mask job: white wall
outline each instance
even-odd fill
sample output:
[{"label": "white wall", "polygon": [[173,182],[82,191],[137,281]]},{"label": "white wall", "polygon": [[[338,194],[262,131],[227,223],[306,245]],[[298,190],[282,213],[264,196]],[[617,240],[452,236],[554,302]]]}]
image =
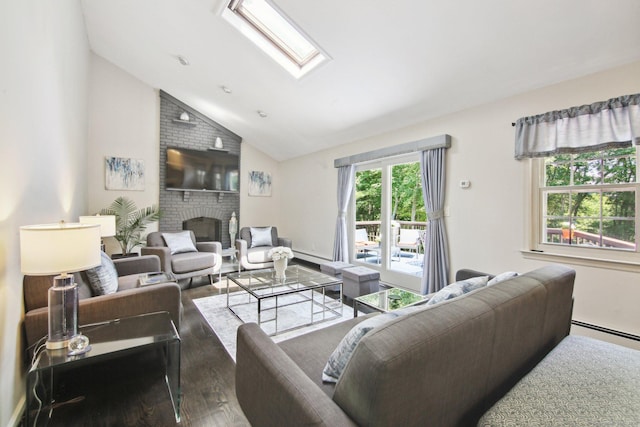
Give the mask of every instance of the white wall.
[{"label": "white wall", "polygon": [[[281,181],[278,163],[273,159],[267,155],[251,146],[249,141],[242,141],[241,150],[240,213],[239,224],[238,231],[241,227],[250,226],[277,226],[280,235],[284,237],[291,237],[282,233],[282,218],[280,214],[281,210],[287,210],[288,206],[283,209],[281,205],[282,196],[285,185]],[[261,171],[271,173],[272,177],[272,193],[271,197],[262,197],[248,196],[249,180],[249,171]]]},{"label": "white wall", "polygon": [[[94,214],[107,207],[118,197],[123,196],[133,200],[139,209],[159,203],[159,96],[157,91],[103,58],[91,53],[91,71],[89,85],[89,120],[87,165],[88,169],[87,181],[90,189],[87,214]],[[105,158],[110,156],[140,159],[144,161],[145,169],[145,191],[118,191],[105,189]],[[119,253],[120,249],[115,239],[109,238],[105,240],[107,253]],[[148,226],[147,232],[157,230],[157,222]]]},{"label": "white wall", "polygon": [[294,251],[303,255],[312,255],[306,259],[318,262],[332,259],[337,211],[337,171],[333,165],[333,159],[348,155],[347,147],[324,151],[285,162],[280,164],[280,175],[282,183],[282,206],[287,208],[282,209],[280,221],[283,225],[279,233],[292,239]]},{"label": "white wall", "polygon": [[[447,205],[451,214],[446,218],[449,237],[452,275],[457,269],[468,267],[491,272],[510,270],[526,271],[546,263],[524,259],[520,252],[524,244],[524,215],[529,203],[524,198],[525,162],[514,161],[514,131],[511,123],[521,117],[603,100],[622,95],[640,92],[640,61],[626,66],[562,83],[425,122],[393,132],[284,162],[280,166],[280,180],[283,188],[281,205],[287,208],[281,210],[282,233],[293,237],[296,249],[324,258],[331,258],[337,208],[336,199],[337,172],[333,167],[333,159],[446,133],[453,137],[452,146],[447,155]],[[639,274],[573,265],[577,272],[574,319],[640,335],[640,311],[636,308],[640,297]],[[460,189],[457,184],[462,178],[471,180],[470,189]]]},{"label": "white wall", "polygon": [[87,183],[86,177],[87,88],[88,82],[89,52],[80,5],[76,0],[61,0],[54,2],[39,0],[11,1],[0,2],[0,54],[2,61],[0,68],[0,157],[3,161],[0,176],[0,426],[16,425],[24,400],[24,382],[22,358],[22,279],[19,256],[19,225],[56,222],[62,220],[75,223],[86,208]]}]

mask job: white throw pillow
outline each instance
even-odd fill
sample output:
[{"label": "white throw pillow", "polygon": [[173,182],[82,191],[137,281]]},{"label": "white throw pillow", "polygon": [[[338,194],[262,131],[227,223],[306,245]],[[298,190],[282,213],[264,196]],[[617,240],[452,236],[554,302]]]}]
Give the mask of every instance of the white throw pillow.
[{"label": "white throw pillow", "polygon": [[189,252],[198,252],[193,242],[189,231],[182,231],[184,232],[168,233],[161,233],[164,239],[172,254],[184,253]]},{"label": "white throw pillow", "polygon": [[272,237],[272,227],[258,228],[250,227],[251,239],[251,248],[262,246],[273,246]]},{"label": "white throw pillow", "polygon": [[507,280],[514,277],[518,276],[518,273],[509,271],[510,272],[504,272],[500,274],[499,274],[490,280],[487,284],[487,286],[490,286],[500,282],[503,281]]},{"label": "white throw pillow", "polygon": [[480,277],[475,277],[454,283],[447,286],[437,292],[428,300],[427,305],[433,305],[448,300],[452,299],[471,291],[486,286],[488,282],[488,276],[478,276]]}]

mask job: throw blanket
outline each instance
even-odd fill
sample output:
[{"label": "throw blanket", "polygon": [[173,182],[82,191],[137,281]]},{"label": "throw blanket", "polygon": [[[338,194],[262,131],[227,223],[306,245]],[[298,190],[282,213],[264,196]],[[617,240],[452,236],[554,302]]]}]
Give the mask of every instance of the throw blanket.
[{"label": "throw blanket", "polygon": [[640,425],[640,351],[581,336],[568,336],[553,350],[526,376],[482,417],[478,425],[483,426],[635,426]]}]

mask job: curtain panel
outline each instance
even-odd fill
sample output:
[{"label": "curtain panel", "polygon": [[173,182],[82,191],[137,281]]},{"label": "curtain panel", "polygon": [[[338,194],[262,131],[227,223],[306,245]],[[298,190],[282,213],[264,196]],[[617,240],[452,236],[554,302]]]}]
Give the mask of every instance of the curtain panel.
[{"label": "curtain panel", "polygon": [[611,148],[621,148],[640,144],[640,94],[633,94],[610,99],[606,101],[571,108],[518,119],[516,123],[515,146],[515,159],[520,159],[538,157],[545,157],[558,154],[587,152]]},{"label": "curtain panel", "polygon": [[337,199],[338,207],[338,214],[336,224],[333,255],[333,260],[338,261],[349,262],[349,250],[346,219],[346,214],[354,183],[355,165],[342,166],[338,170]]},{"label": "curtain panel", "polygon": [[438,291],[448,284],[449,271],[448,243],[444,217],[445,181],[445,147],[431,150],[426,150],[421,152],[420,160],[421,178],[425,208],[427,216],[427,225],[424,244],[424,262],[420,293],[425,294]]}]

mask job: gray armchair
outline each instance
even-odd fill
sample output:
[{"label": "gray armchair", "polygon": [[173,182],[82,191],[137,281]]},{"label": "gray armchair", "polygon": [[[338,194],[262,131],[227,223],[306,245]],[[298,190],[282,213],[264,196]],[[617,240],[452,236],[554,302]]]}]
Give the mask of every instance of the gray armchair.
[{"label": "gray armchair", "polygon": [[[97,296],[91,288],[86,272],[74,272],[74,280],[78,285],[79,300],[78,313],[78,325],[84,325],[108,321],[119,318],[163,311],[168,311],[178,331],[180,327],[180,320],[182,308],[181,299],[181,290],[175,282],[162,283],[151,286],[137,287],[140,274],[160,271],[160,263],[157,256],[141,256],[137,257],[113,260],[118,276],[118,288],[115,293]],[[27,276],[23,277],[23,292],[25,311],[24,324],[27,348],[31,349],[39,340],[48,334],[48,290],[52,285],[54,276]]]},{"label": "gray armchair", "polygon": [[[272,268],[274,263],[267,253],[274,247],[281,246],[292,248],[292,243],[291,239],[279,237],[277,231],[277,227],[271,227],[271,241],[266,244],[262,244],[252,247],[252,238],[251,227],[244,227],[240,229],[239,237],[236,241],[236,248],[238,252],[239,267],[246,269],[253,269]],[[264,229],[268,227],[252,227],[255,229]]]},{"label": "gray armchair", "polygon": [[172,273],[177,280],[207,275],[212,284],[214,274],[220,275],[222,263],[222,248],[220,242],[196,242],[194,233],[189,231],[192,243],[196,251],[176,253],[172,253],[163,236],[163,232],[152,232],[147,235],[147,247],[143,247],[140,252],[144,255],[157,255],[160,259],[162,271]]}]

